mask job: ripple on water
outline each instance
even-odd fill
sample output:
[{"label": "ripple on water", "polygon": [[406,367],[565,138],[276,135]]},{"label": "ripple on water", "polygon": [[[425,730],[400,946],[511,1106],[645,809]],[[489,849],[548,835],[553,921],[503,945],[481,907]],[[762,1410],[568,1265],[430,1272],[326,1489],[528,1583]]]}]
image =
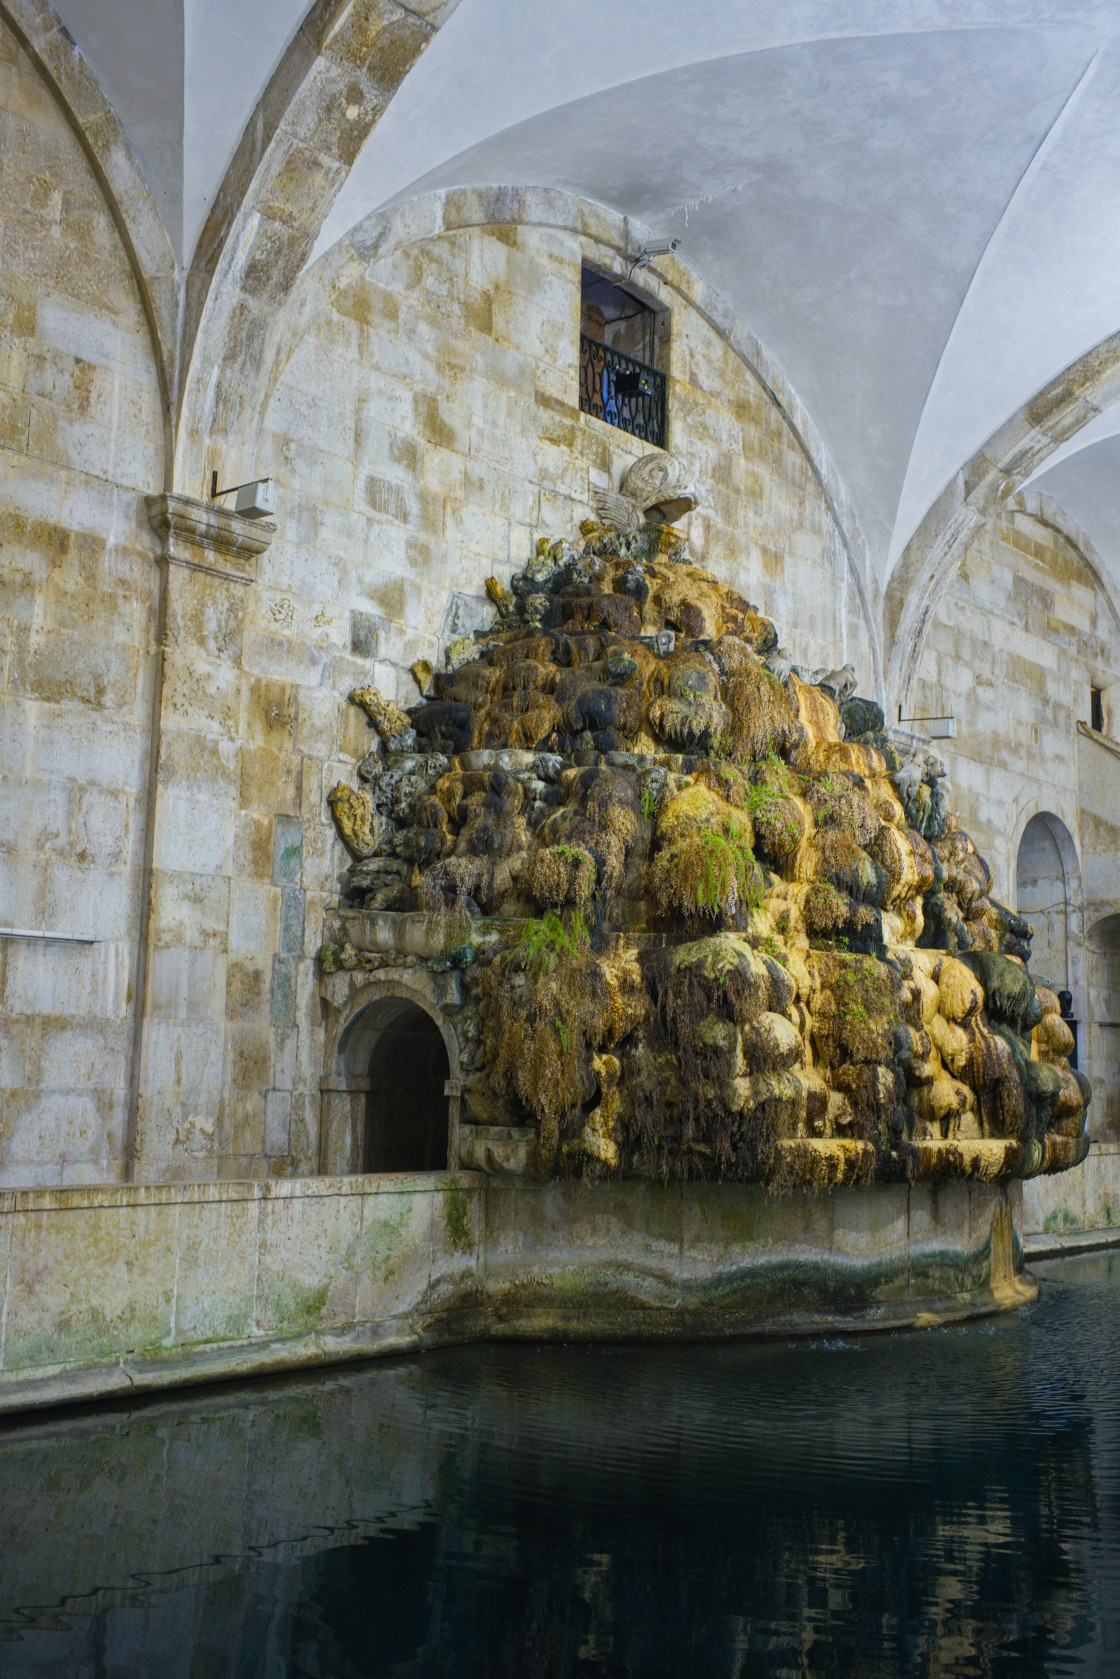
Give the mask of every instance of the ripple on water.
[{"label": "ripple on water", "polygon": [[21,1679],[60,1674],[209,1679],[209,1675],[489,1679],[581,1675],[716,1679],[757,1675],[1120,1675],[1120,1259],[1105,1255],[1045,1264],[1042,1299],[1016,1316],[913,1334],[716,1345],[465,1348],[323,1377],[17,1428],[0,1437],[0,1672]]}]

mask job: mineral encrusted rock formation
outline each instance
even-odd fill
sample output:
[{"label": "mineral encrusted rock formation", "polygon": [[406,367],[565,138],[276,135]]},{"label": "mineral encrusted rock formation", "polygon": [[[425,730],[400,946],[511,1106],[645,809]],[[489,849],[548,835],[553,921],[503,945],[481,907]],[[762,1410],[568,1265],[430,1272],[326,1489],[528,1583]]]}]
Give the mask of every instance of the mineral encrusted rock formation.
[{"label": "mineral encrusted rock formation", "polygon": [[[680,514],[656,503],[639,529],[634,496],[608,523],[585,523],[580,543],[542,540],[525,571],[488,591],[500,614],[492,630],[452,646],[445,671],[425,676],[427,697],[406,714],[368,687],[354,694],[377,732],[354,789],[340,783],[329,796],[339,832],[355,858],[344,887],[349,903],[374,911],[424,911],[440,934],[434,963],[461,968],[466,1002],[455,1024],[463,1056],[466,1159],[501,1164],[493,1137],[531,1134],[530,1165],[538,1174],[761,1179],[779,1187],[944,1177],[1002,1178],[1061,1170],[1084,1159],[1088,1082],[1068,1065],[1073,1044],[1054,995],[1029,975],[1030,928],[991,896],[991,872],[947,807],[943,765],[931,751],[900,758],[888,739],[880,706],[855,694],[855,672],[800,669],[780,647],[774,625],[745,599],[690,562],[679,532],[648,519]],[[324,968],[401,964],[331,943],[323,948]]]}]

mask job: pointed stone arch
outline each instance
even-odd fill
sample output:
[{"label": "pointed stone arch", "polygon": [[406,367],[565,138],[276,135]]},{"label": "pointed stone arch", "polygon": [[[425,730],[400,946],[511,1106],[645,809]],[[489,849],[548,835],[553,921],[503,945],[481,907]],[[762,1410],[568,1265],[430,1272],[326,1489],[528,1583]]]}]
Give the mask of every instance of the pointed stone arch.
[{"label": "pointed stone arch", "polygon": [[883,600],[884,638],[889,651],[885,685],[891,703],[908,708],[925,642],[941,593],[958,569],[972,535],[995,514],[1014,507],[1017,493],[1055,450],[1120,398],[1120,331],[1104,339],[1050,382],[989,438],[945,488],[910,539],[887,585]]},{"label": "pointed stone arch", "polygon": [[219,190],[195,254],[185,287],[182,396],[175,456],[175,486],[188,495],[204,495],[210,467],[219,467],[226,481],[252,476],[251,439],[272,357],[279,315],[308,259],[324,219],[368,137],[412,66],[455,10],[460,0],[316,0],[260,99]]},{"label": "pointed stone arch", "polygon": [[[319,258],[311,271],[327,286],[341,286],[346,270],[445,233],[497,225],[550,228],[592,241],[624,265],[630,252],[653,237],[651,228],[563,189],[490,186],[446,188],[394,204],[365,218]],[[766,394],[801,453],[826,504],[866,631],[872,664],[868,687],[879,698],[883,689],[878,586],[859,519],[819,433],[778,363],[715,289],[691,266],[675,255],[657,260],[656,272],[667,292],[687,302],[731,349]],[[264,371],[254,410],[247,415],[246,459],[255,458],[257,442],[271,396],[307,329],[306,293],[295,293],[274,332],[271,362]]]},{"label": "pointed stone arch", "polygon": [[1037,491],[1022,491],[1009,500],[1007,511],[1021,513],[1058,536],[1073,549],[1089,571],[1111,615],[1116,631],[1120,636],[1120,594],[1094,544],[1073,518],[1048,495]]}]

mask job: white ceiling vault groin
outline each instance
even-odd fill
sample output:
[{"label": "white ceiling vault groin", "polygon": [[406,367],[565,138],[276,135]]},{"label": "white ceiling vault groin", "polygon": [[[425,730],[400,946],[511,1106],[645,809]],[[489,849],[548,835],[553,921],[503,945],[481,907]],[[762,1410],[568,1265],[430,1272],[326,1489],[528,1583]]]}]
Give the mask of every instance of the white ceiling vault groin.
[{"label": "white ceiling vault groin", "polygon": [[53,0],[54,6],[98,78],[146,172],[180,262],[187,265],[247,122],[309,8],[306,0],[137,0]]},{"label": "white ceiling vault groin", "polygon": [[[321,229],[316,257],[376,209],[439,187],[496,185],[562,187],[679,238],[684,255],[775,356],[815,424],[853,503],[882,585],[945,485],[1042,388],[1120,327],[1120,0],[690,0],[462,0],[406,77],[366,142]],[[54,0],[58,11],[99,78],[141,161],[185,267],[243,132],[308,8],[302,0]],[[1066,505],[1120,579],[1120,411],[1106,412],[1040,466],[1031,486]]]}]

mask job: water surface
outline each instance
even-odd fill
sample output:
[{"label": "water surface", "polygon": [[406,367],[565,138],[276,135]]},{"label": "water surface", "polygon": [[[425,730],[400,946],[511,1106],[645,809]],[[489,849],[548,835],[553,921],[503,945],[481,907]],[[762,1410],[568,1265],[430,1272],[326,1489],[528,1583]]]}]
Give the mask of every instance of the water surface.
[{"label": "water surface", "polygon": [[717,1679],[763,1675],[1120,1675],[1120,1255],[1042,1264],[1042,1299],[1019,1314],[947,1330],[814,1341],[661,1347],[474,1347],[379,1364],[361,1370],[17,1427],[0,1436],[0,1675],[228,1679],[561,1679]]}]

